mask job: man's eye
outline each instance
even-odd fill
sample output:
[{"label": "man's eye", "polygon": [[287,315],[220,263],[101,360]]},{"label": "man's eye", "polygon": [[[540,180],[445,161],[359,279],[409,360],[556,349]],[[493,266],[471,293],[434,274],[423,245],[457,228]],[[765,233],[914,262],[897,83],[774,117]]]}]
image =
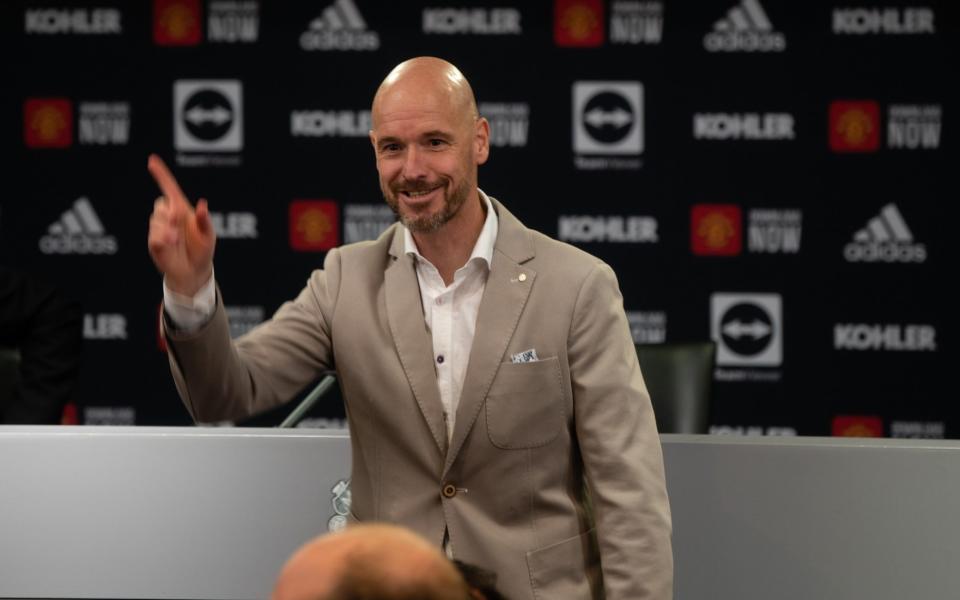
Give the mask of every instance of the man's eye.
[{"label": "man's eye", "polygon": [[397,144],[389,144],[382,146],[382,151],[385,152],[395,152],[399,150],[399,145]]},{"label": "man's eye", "polygon": [[434,147],[438,147],[441,146],[446,145],[446,141],[442,139],[435,138],[430,140],[430,145]]}]

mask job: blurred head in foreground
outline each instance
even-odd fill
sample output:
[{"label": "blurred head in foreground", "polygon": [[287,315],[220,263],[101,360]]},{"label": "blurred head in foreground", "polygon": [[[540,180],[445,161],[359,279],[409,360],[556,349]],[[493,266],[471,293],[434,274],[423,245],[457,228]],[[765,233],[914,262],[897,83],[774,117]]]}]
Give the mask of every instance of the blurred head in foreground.
[{"label": "blurred head in foreground", "polygon": [[436,548],[404,528],[383,524],[351,526],[340,532],[316,538],[298,549],[283,567],[273,590],[272,600],[468,600],[472,597],[464,580],[452,563]]}]

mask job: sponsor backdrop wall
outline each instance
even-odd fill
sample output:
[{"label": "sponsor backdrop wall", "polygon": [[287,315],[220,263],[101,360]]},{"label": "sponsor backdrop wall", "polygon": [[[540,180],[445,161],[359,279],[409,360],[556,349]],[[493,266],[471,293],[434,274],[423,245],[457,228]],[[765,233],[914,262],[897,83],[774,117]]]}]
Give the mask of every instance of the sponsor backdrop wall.
[{"label": "sponsor backdrop wall", "polygon": [[[947,284],[956,187],[945,171],[956,158],[954,139],[956,25],[944,2],[788,2],[784,0],[479,2],[378,3],[361,0],[297,2],[155,0],[135,2],[3,3],[0,14],[5,45],[2,139],[7,192],[0,198],[2,262],[53,280],[84,304],[85,365],[77,398],[77,421],[88,423],[182,424],[190,421],[176,396],[156,331],[161,282],[144,247],[149,215],[158,192],[144,167],[150,151],[165,157],[190,197],[208,197],[218,232],[216,271],[236,335],[254,326],[295,295],[332,246],[375,237],[394,220],[380,195],[369,141],[369,104],[376,86],[396,62],[420,54],[440,55],[458,64],[471,80],[492,132],[492,160],[480,170],[481,186],[531,226],[609,261],[619,277],[634,338],[642,344],[711,339],[719,343],[710,429],[719,433],[878,435],[942,437],[960,435],[960,418],[946,360],[956,349]],[[342,424],[343,409],[334,400],[319,409],[312,424]]]}]

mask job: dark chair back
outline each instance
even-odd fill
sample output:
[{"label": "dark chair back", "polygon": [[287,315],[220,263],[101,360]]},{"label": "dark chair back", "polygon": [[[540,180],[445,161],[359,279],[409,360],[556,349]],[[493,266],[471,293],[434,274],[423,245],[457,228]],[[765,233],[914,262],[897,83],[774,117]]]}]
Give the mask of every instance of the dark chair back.
[{"label": "dark chair back", "polygon": [[701,342],[636,345],[637,352],[643,375],[654,409],[659,433],[707,433],[712,380],[717,345],[711,341]]}]

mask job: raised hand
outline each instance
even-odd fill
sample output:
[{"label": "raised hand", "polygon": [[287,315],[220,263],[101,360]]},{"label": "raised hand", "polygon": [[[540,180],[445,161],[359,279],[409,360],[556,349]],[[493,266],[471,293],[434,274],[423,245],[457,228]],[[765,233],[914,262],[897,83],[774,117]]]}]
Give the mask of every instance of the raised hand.
[{"label": "raised hand", "polygon": [[172,174],[159,156],[151,154],[148,159],[148,169],[160,188],[163,195],[156,200],[150,220],[148,239],[148,249],[157,268],[164,274],[168,287],[177,293],[192,296],[211,278],[216,237],[209,213],[206,200],[200,198],[195,209],[189,202]]}]

